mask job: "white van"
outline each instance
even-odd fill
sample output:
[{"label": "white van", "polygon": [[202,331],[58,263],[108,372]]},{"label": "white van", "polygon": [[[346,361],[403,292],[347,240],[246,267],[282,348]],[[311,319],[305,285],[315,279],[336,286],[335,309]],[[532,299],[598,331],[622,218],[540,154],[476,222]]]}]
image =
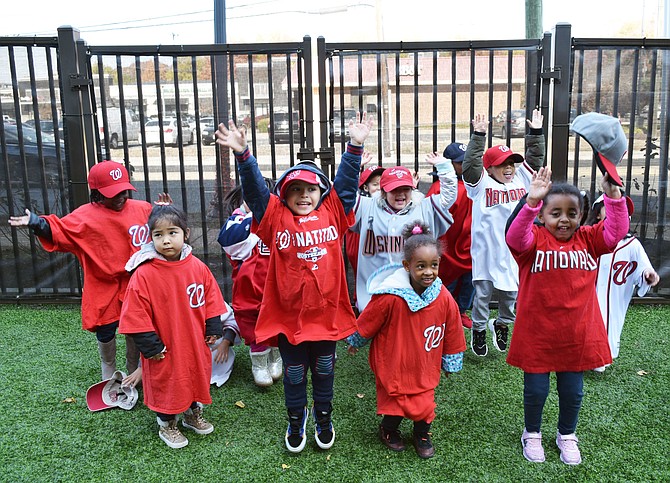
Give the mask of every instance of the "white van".
[{"label": "white van", "polygon": [[[121,118],[121,110],[117,107],[111,107],[107,109],[107,121],[108,125],[104,126],[104,120],[100,108],[98,111],[98,116],[99,134],[101,142],[104,142],[105,136],[105,129],[107,129],[109,140],[110,149],[116,149],[123,146],[123,132]],[[134,141],[139,143],[141,141],[139,116],[130,109],[125,109],[126,135],[126,142]]]}]

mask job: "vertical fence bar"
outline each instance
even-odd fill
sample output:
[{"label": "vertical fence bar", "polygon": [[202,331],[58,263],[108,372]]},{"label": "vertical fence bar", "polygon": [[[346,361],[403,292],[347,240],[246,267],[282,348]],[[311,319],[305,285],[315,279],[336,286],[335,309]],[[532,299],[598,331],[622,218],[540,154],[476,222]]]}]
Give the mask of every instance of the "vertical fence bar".
[{"label": "vertical fence bar", "polygon": [[571,50],[572,46],[571,35],[571,25],[564,23],[556,24],[554,60],[553,71],[560,71],[560,79],[554,81],[553,112],[553,119],[551,147],[551,163],[552,177],[556,180],[567,181],[567,168],[569,133],[570,87],[569,81],[571,73]]}]

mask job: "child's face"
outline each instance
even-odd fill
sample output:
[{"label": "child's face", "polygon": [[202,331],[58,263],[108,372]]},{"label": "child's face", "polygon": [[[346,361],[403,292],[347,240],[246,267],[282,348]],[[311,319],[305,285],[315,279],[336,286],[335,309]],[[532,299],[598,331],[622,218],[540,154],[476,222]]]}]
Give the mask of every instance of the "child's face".
[{"label": "child's face", "polygon": [[104,198],[104,201],[102,202],[103,206],[114,211],[118,212],[122,211],[128,198],[128,191],[124,190],[112,198]]},{"label": "child's face", "polygon": [[462,176],[462,170],[463,172],[462,166],[462,162],[452,162],[455,172],[458,177]]},{"label": "child's face", "polygon": [[403,267],[409,272],[410,278],[410,283],[412,287],[418,294],[422,294],[436,279],[438,275],[440,256],[435,246],[421,246],[415,250],[410,260],[403,260]]},{"label": "child's face", "polygon": [[160,219],[155,225],[151,233],[152,240],[156,251],[165,257],[169,261],[179,261],[185,239],[189,237],[189,231],[187,228],[186,232],[166,219]]},{"label": "child's face", "polygon": [[566,241],[570,239],[579,226],[581,215],[581,209],[579,200],[576,196],[567,194],[553,194],[546,198],[539,214],[538,219],[555,238],[560,241]]},{"label": "child's face", "polygon": [[301,180],[292,181],[286,191],[285,198],[286,206],[296,215],[306,215],[312,212],[317,206],[321,197],[321,191],[318,185],[308,183]]},{"label": "child's face", "polygon": [[405,208],[409,203],[411,199],[412,188],[408,186],[401,186],[389,192],[382,191],[389,206],[395,211],[399,211]]},{"label": "child's face", "polygon": [[515,164],[513,159],[508,159],[500,165],[489,167],[487,170],[488,174],[497,181],[501,183],[509,183],[513,180],[515,173]]},{"label": "child's face", "polygon": [[380,183],[381,175],[375,175],[369,177],[367,182],[363,185],[363,189],[371,195],[378,191],[380,188]]}]

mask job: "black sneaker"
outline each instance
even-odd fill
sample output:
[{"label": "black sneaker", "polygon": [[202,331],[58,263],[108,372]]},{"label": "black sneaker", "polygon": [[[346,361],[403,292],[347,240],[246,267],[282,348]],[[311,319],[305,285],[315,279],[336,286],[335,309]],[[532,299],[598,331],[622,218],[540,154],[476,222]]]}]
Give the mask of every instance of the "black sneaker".
[{"label": "black sneaker", "polygon": [[413,442],[418,456],[424,459],[430,458],[434,456],[434,449],[431,438],[431,434],[428,432],[421,432],[419,433],[414,433]]},{"label": "black sneaker", "polygon": [[486,341],[486,330],[479,331],[473,329],[471,337],[471,348],[475,355],[482,357],[486,356],[488,352]]},{"label": "black sneaker", "polygon": [[315,423],[315,440],[320,449],[330,449],[333,445],[335,437],[335,432],[332,423],[331,415],[332,413],[332,409],[327,411],[317,411],[314,407],[312,412]]},{"label": "black sneaker", "polygon": [[504,352],[507,350],[508,332],[508,326],[504,324],[496,323],[492,320],[488,323],[491,330],[493,342],[494,347],[500,352]]},{"label": "black sneaker", "polygon": [[398,429],[388,429],[381,425],[380,424],[379,431],[379,435],[380,439],[384,445],[388,448],[393,451],[400,452],[405,450],[405,445],[403,441],[401,433]]},{"label": "black sneaker", "polygon": [[288,416],[289,422],[285,438],[285,443],[287,448],[290,452],[297,453],[301,452],[304,448],[306,443],[306,436],[305,432],[307,420],[307,407],[296,410],[288,409]]}]

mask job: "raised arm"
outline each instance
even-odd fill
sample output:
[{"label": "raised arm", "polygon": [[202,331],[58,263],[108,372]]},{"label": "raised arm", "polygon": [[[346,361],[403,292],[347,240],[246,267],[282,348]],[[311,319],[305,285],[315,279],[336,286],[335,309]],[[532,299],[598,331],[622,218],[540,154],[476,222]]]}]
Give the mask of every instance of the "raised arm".
[{"label": "raised arm", "polygon": [[50,225],[47,220],[36,215],[26,208],[25,215],[19,216],[10,216],[8,221],[10,226],[15,227],[28,227],[36,236],[47,239],[50,243],[53,239]]},{"label": "raised arm", "polygon": [[333,187],[339,198],[342,203],[345,213],[349,213],[353,209],[356,199],[358,188],[358,182],[360,171],[361,157],[364,151],[363,146],[373,126],[373,119],[364,112],[362,117],[357,113],[356,123],[351,119],[348,126],[350,137],[350,141],[347,145],[346,151],[344,152],[333,183]]},{"label": "raised arm", "polygon": [[629,218],[625,200],[619,187],[609,181],[609,177],[606,173],[601,180],[601,186],[605,194],[604,199],[605,208],[607,215],[604,221],[604,238],[605,242],[610,249],[614,249],[618,243],[626,234],[629,230]]},{"label": "raised arm", "polygon": [[215,134],[216,138],[216,143],[223,147],[232,149],[236,160],[243,190],[244,199],[252,212],[255,220],[259,223],[262,219],[269,201],[270,196],[270,192],[264,180],[256,159],[250,152],[247,145],[246,132],[244,128],[238,129],[232,120],[230,120],[227,128],[224,123],[220,123],[218,129]]},{"label": "raised arm", "polygon": [[506,241],[509,247],[517,252],[523,252],[532,246],[533,242],[533,236],[532,229],[533,223],[542,206],[542,201],[548,192],[551,186],[551,169],[543,167],[533,174],[533,178],[531,182],[525,204],[519,210],[515,210],[514,220],[513,218],[506,233]]},{"label": "raised arm", "polygon": [[486,134],[488,126],[488,119],[483,115],[477,114],[472,122],[473,129],[473,133],[467,147],[462,167],[462,176],[464,181],[469,184],[475,184],[480,180],[483,170],[483,156],[485,148],[486,138]]},{"label": "raised arm", "polygon": [[453,205],[456,200],[458,191],[457,178],[452,162],[448,159],[437,153],[429,153],[426,158],[426,162],[436,170],[440,183],[440,204],[444,209],[448,209]]},{"label": "raised arm", "polygon": [[532,120],[526,120],[529,127],[529,132],[526,136],[526,143],[527,147],[525,155],[525,161],[536,171],[540,169],[544,164],[545,158],[545,137],[543,131],[543,117],[539,108],[532,111]]}]

